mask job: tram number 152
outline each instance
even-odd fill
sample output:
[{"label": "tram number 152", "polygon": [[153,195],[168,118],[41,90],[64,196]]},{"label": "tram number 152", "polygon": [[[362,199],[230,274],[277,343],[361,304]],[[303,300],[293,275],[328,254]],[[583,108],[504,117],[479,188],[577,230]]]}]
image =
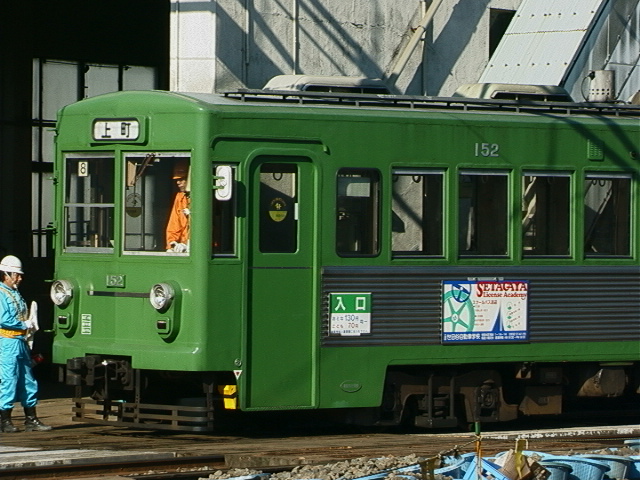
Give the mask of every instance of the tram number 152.
[{"label": "tram number 152", "polygon": [[477,157],[481,156],[482,157],[499,157],[499,145],[494,143],[475,143],[475,156]]}]

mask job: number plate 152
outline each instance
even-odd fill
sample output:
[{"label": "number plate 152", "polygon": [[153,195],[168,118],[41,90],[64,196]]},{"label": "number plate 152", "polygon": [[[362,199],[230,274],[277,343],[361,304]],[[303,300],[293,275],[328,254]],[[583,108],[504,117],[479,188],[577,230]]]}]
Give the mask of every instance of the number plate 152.
[{"label": "number plate 152", "polygon": [[499,144],[491,143],[475,143],[475,157],[499,157]]}]

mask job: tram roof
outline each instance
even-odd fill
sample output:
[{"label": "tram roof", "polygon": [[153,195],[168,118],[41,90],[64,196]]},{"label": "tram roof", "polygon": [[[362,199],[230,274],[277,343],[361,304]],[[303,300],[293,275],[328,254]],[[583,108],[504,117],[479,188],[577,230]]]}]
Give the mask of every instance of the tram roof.
[{"label": "tram roof", "polygon": [[499,98],[471,98],[459,96],[447,97],[414,96],[410,95],[342,93],[276,91],[270,91],[247,89],[224,93],[225,98],[238,100],[245,103],[256,102],[285,105],[324,105],[362,107],[371,107],[383,109],[405,108],[415,110],[433,109],[484,112],[523,113],[548,113],[572,115],[576,114],[622,116],[640,116],[640,105],[612,103],[569,102],[563,101]]},{"label": "tram roof", "polygon": [[497,98],[438,97],[386,94],[370,94],[296,91],[269,91],[253,89],[239,89],[221,94],[215,94],[161,91],[136,91],[116,92],[89,98],[62,108],[67,114],[76,111],[85,111],[84,107],[90,102],[95,109],[103,112],[122,108],[137,96],[141,101],[140,107],[147,109],[149,113],[153,113],[161,100],[163,109],[179,111],[184,109],[186,101],[191,102],[194,109],[206,109],[208,105],[213,106],[266,105],[274,107],[309,106],[339,107],[355,109],[360,108],[380,110],[399,110],[404,109],[415,111],[431,110],[443,112],[510,113],[628,117],[640,117],[640,105],[612,103],[582,103],[547,100]]}]

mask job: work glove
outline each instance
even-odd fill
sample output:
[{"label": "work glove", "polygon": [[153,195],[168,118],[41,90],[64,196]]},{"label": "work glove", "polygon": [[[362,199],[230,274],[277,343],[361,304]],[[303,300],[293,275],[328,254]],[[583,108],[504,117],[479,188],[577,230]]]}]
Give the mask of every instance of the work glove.
[{"label": "work glove", "polygon": [[28,319],[24,322],[27,329],[26,341],[31,349],[33,344],[34,334],[39,330],[38,313],[38,306],[36,302],[32,300],[29,310],[28,315]]},{"label": "work glove", "polygon": [[36,302],[32,300],[29,310],[28,315],[28,319],[24,322],[28,330],[35,332],[39,330],[38,313],[38,306]]},{"label": "work glove", "polygon": [[177,253],[184,253],[188,251],[188,247],[186,244],[173,241],[173,242],[170,243],[171,248],[167,251],[169,251]]}]

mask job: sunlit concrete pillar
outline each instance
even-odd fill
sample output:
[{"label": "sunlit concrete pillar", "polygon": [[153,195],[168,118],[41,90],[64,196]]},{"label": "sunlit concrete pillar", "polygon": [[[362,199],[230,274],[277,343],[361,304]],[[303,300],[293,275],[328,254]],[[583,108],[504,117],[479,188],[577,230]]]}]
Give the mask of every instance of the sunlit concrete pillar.
[{"label": "sunlit concrete pillar", "polygon": [[174,91],[206,93],[214,93],[216,72],[216,12],[217,0],[171,0],[170,27],[170,89]]}]

